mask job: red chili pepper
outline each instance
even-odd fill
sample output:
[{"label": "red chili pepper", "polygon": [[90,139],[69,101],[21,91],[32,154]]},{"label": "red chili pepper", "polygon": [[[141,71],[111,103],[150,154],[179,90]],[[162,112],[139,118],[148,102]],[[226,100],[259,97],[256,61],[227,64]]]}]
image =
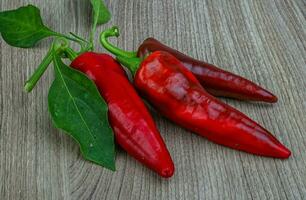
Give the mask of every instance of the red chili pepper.
[{"label": "red chili pepper", "polygon": [[277,102],[277,97],[270,92],[264,89],[251,81],[227,71],[223,70],[219,68],[214,65],[207,63],[203,61],[197,60],[178,51],[169,47],[164,44],[153,38],[148,38],[139,46],[137,54],[139,57],[143,58],[151,53],[155,51],[165,51],[171,54],[181,61],[185,67],[191,71],[197,78],[206,90],[206,91],[215,96],[221,96],[234,98],[244,100],[248,100],[270,102],[270,103]]},{"label": "red chili pepper", "polygon": [[192,73],[187,69],[183,65],[177,58],[167,52],[157,51],[152,53],[142,61],[138,58],[128,58],[127,52],[123,51],[112,45],[107,41],[107,37],[119,35],[117,27],[104,31],[101,35],[101,41],[104,47],[117,56],[117,60],[131,70],[134,75],[134,84],[143,96],[162,114],[179,125],[207,138],[216,143],[236,149],[259,155],[280,158],[288,158],[291,152],[283,145],[270,133],[265,129],[242,113],[207,93]]},{"label": "red chili pepper", "polygon": [[159,174],[164,177],[171,177],[174,172],[174,165],[165,144],[158,131],[153,120],[144,104],[127,78],[125,72],[116,60],[106,54],[101,54],[90,52],[86,52],[77,57],[71,64],[72,67],[87,74],[96,84],[101,94],[108,104],[110,123],[114,131],[117,143],[125,150],[139,161]]}]

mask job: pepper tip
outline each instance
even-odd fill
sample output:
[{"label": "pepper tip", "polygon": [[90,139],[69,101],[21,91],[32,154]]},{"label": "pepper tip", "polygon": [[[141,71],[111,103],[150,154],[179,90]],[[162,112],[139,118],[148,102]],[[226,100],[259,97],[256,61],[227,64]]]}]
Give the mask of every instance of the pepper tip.
[{"label": "pepper tip", "polygon": [[289,149],[286,149],[283,153],[283,157],[282,158],[286,159],[290,157],[292,153],[291,152]]},{"label": "pepper tip", "polygon": [[169,178],[173,176],[175,170],[174,167],[173,162],[172,164],[167,166],[168,167],[165,167],[161,170],[159,174],[164,178]]},{"label": "pepper tip", "polygon": [[272,94],[270,100],[271,103],[276,103],[278,101],[278,97]]},{"label": "pepper tip", "polygon": [[163,176],[161,177],[168,178],[169,178],[173,176],[174,172],[170,170],[164,170],[161,175]]},{"label": "pepper tip", "polygon": [[281,145],[278,151],[278,155],[277,157],[281,159],[286,159],[290,157],[292,153],[291,152],[288,148],[283,145]]}]

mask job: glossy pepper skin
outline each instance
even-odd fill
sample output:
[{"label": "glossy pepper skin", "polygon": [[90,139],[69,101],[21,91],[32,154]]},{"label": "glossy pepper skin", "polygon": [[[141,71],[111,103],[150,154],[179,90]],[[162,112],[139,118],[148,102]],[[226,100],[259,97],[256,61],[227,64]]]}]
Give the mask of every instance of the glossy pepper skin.
[{"label": "glossy pepper skin", "polygon": [[138,57],[144,58],[145,56],[155,51],[165,51],[171,54],[181,61],[183,65],[195,75],[207,92],[215,96],[221,96],[233,98],[242,100],[259,101],[267,102],[272,103],[277,102],[277,97],[270,92],[264,89],[251,81],[227,71],[221,69],[211,64],[193,58],[167,46],[159,41],[153,38],[147,38],[139,47],[137,53]]},{"label": "glossy pepper skin", "polygon": [[259,155],[280,158],[288,158],[291,154],[289,150],[283,145],[270,133],[265,129],[242,113],[215,98],[206,92],[193,74],[185,68],[181,62],[169,53],[160,51],[156,51],[148,56],[141,64],[135,75],[134,83],[136,87],[141,93],[158,111],[171,120],[185,128],[190,130],[216,143],[239,150]]},{"label": "glossy pepper skin", "polygon": [[131,57],[133,53],[123,51],[114,46],[107,41],[108,37],[120,35],[116,26],[103,32],[100,37],[101,42],[104,47],[112,53],[116,55],[119,62],[127,67],[134,74],[134,85],[143,96],[162,114],[177,124],[202,136],[216,143],[236,149],[258,155],[279,158],[288,158],[292,153],[283,145],[270,133],[265,129],[242,113],[207,93],[193,74],[174,56],[167,52],[161,51],[155,51],[143,60],[136,57]]},{"label": "glossy pepper skin", "polygon": [[161,176],[166,178],[172,176],[174,172],[174,165],[166,146],[157,129],[153,120],[141,99],[137,94],[119,63],[110,56],[106,54],[100,54],[92,52],[86,52],[77,57],[71,64],[72,67],[86,74],[94,81],[103,97],[108,104],[109,114],[109,120],[115,134],[116,141],[122,148],[139,161],[149,168],[155,171]]}]

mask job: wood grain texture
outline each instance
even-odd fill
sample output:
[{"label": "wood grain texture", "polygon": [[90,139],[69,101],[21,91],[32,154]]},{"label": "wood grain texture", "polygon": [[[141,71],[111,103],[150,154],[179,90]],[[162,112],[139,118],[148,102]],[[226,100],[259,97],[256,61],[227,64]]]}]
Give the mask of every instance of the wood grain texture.
[{"label": "wood grain texture", "polygon": [[[121,36],[114,43],[125,49],[136,49],[138,44],[148,36],[152,36],[190,55],[213,63],[226,69],[242,75],[274,91],[279,96],[279,102],[274,105],[252,103],[223,99],[263,125],[292,150],[293,154],[289,160],[281,160],[259,157],[229,149],[212,143],[173,124],[153,112],[157,124],[168,146],[176,166],[176,174],[169,180],[162,179],[119,149],[116,161],[117,169],[114,173],[82,159],[78,146],[71,138],[53,127],[47,110],[47,99],[48,89],[54,77],[52,67],[48,70],[32,93],[26,94],[23,90],[23,84],[35,69],[48,49],[51,40],[45,40],[33,49],[19,49],[10,47],[1,38],[0,43],[0,121],[0,199],[145,199],[306,199],[306,78],[306,2],[302,0],[237,0],[233,1],[221,0],[156,0],[152,1],[134,0],[107,0],[107,4],[113,14],[111,22],[106,25],[99,27],[100,31],[115,24],[121,28]],[[71,31],[87,37],[90,26],[90,6],[87,0],[60,0],[54,1],[32,0],[0,0],[0,10],[12,9],[30,3],[37,5],[41,10],[45,23],[56,30],[65,33]],[[98,51],[105,51],[99,46]]]}]

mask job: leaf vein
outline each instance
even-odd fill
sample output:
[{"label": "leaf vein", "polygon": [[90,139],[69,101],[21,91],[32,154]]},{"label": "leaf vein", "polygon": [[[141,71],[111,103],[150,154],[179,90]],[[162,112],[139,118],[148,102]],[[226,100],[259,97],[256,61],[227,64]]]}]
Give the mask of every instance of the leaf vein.
[{"label": "leaf vein", "polygon": [[[67,92],[71,99],[76,109],[79,114],[81,119],[85,125],[92,138],[95,138],[92,132],[88,126],[84,118],[75,102],[74,98],[70,92],[66,83],[62,74],[63,73],[59,73],[62,81],[67,91]],[[58,66],[59,66],[58,60],[56,59],[55,58],[56,65],[55,65],[57,68],[59,72],[61,72]],[[99,148],[99,146],[95,140],[92,141],[95,143]]]}]

